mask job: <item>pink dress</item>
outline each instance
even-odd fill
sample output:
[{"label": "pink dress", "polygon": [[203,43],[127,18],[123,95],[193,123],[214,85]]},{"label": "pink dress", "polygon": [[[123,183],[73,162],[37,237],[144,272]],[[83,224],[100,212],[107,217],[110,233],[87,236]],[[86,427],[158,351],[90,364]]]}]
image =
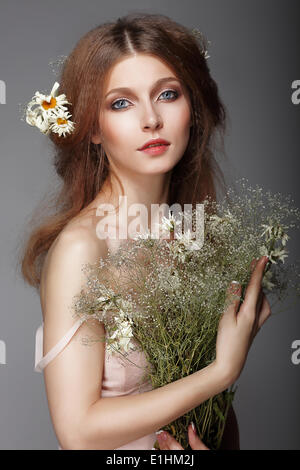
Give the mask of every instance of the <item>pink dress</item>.
[{"label": "pink dress", "polygon": [[[142,393],[152,389],[151,382],[140,383],[143,373],[143,369],[148,364],[144,354],[138,351],[131,351],[128,357],[134,364],[132,364],[128,361],[123,359],[121,355],[111,355],[105,354],[105,358],[102,384],[101,397],[112,397]],[[76,322],[57,344],[43,357],[43,323],[38,329],[36,333],[35,358],[35,366],[34,370],[37,372],[42,372],[46,365],[60,353],[68,343],[82,323],[82,319],[78,319]],[[114,450],[148,450],[152,449],[156,440],[156,434],[152,433],[124,445]],[[135,363],[142,368],[136,367]],[[63,450],[59,445],[58,449]]]}]

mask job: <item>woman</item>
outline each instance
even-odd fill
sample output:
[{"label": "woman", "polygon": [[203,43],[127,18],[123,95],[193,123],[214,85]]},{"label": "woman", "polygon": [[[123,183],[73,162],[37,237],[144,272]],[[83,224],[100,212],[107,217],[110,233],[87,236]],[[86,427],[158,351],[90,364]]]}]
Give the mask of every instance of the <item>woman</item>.
[{"label": "woman", "polygon": [[[82,348],[79,340],[88,334],[105,335],[104,325],[97,323],[75,323],[70,314],[72,299],[84,286],[85,280],[81,270],[82,264],[94,262],[120,243],[118,236],[104,239],[99,236],[99,208],[108,203],[120,208],[119,194],[126,195],[128,207],[137,203],[143,204],[151,214],[151,204],[199,203],[207,196],[216,199],[216,181],[223,185],[223,178],[212,152],[215,134],[225,129],[225,111],[218,95],[217,87],[210,75],[203,46],[188,29],[161,15],[131,14],[114,22],[100,25],[82,37],[64,64],[60,85],[72,105],[68,108],[75,123],[75,131],[63,137],[51,132],[50,137],[56,148],[55,168],[64,183],[57,200],[56,213],[34,231],[26,244],[22,265],[23,276],[27,282],[39,289],[43,316],[42,354],[38,359],[36,370],[43,370],[50,413],[56,435],[63,449],[151,449],[157,437],[156,431],[231,385],[241,373],[251,344],[258,330],[270,314],[270,308],[260,286],[266,260],[262,257],[254,268],[243,305],[238,311],[239,303],[230,304],[221,319],[218,332],[216,361],[202,370],[155,390],[146,387],[138,392],[132,372],[106,360],[104,343],[98,342],[89,348]],[[232,407],[226,426],[222,448],[238,448],[238,429]],[[208,448],[193,432],[191,424],[188,430],[191,449]],[[164,440],[159,436],[161,449],[177,449],[182,447],[173,439]],[[152,139],[164,139],[159,150],[142,150]],[[115,227],[117,235],[124,229],[122,219]]]}]

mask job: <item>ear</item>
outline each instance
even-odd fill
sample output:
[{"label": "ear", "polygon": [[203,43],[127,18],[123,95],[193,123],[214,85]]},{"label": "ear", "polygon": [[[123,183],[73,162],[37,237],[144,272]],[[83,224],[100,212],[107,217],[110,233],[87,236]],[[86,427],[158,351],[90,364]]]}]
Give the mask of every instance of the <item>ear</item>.
[{"label": "ear", "polygon": [[94,134],[91,139],[92,143],[96,144],[100,144],[101,143],[101,139],[99,134]]}]

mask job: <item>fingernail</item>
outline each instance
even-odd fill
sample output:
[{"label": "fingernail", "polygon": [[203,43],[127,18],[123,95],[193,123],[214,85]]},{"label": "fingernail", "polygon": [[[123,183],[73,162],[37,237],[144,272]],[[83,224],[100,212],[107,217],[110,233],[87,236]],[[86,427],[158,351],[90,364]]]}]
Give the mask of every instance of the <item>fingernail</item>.
[{"label": "fingernail", "polygon": [[267,263],[269,260],[269,258],[266,254],[263,258],[265,263]]},{"label": "fingernail", "polygon": [[233,293],[237,293],[238,292],[240,287],[240,283],[237,281],[231,281],[230,287],[230,291]]},{"label": "fingernail", "polygon": [[165,440],[167,439],[167,433],[165,431],[161,431],[161,433],[157,434],[157,437],[159,441],[160,439],[164,441]]},{"label": "fingernail", "polygon": [[196,429],[194,424],[195,423],[191,422],[191,425],[194,433],[196,433]]}]

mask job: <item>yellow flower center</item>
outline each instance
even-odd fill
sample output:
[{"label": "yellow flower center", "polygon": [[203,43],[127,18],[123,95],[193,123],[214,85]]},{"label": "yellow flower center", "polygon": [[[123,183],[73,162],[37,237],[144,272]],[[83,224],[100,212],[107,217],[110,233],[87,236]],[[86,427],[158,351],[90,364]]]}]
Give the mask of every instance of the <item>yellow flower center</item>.
[{"label": "yellow flower center", "polygon": [[42,104],[43,108],[47,110],[51,108],[54,108],[56,106],[57,102],[57,100],[53,97],[51,97],[50,103],[45,100],[44,100]]},{"label": "yellow flower center", "polygon": [[57,118],[57,123],[58,125],[62,125],[67,124],[67,120],[63,118]]}]

